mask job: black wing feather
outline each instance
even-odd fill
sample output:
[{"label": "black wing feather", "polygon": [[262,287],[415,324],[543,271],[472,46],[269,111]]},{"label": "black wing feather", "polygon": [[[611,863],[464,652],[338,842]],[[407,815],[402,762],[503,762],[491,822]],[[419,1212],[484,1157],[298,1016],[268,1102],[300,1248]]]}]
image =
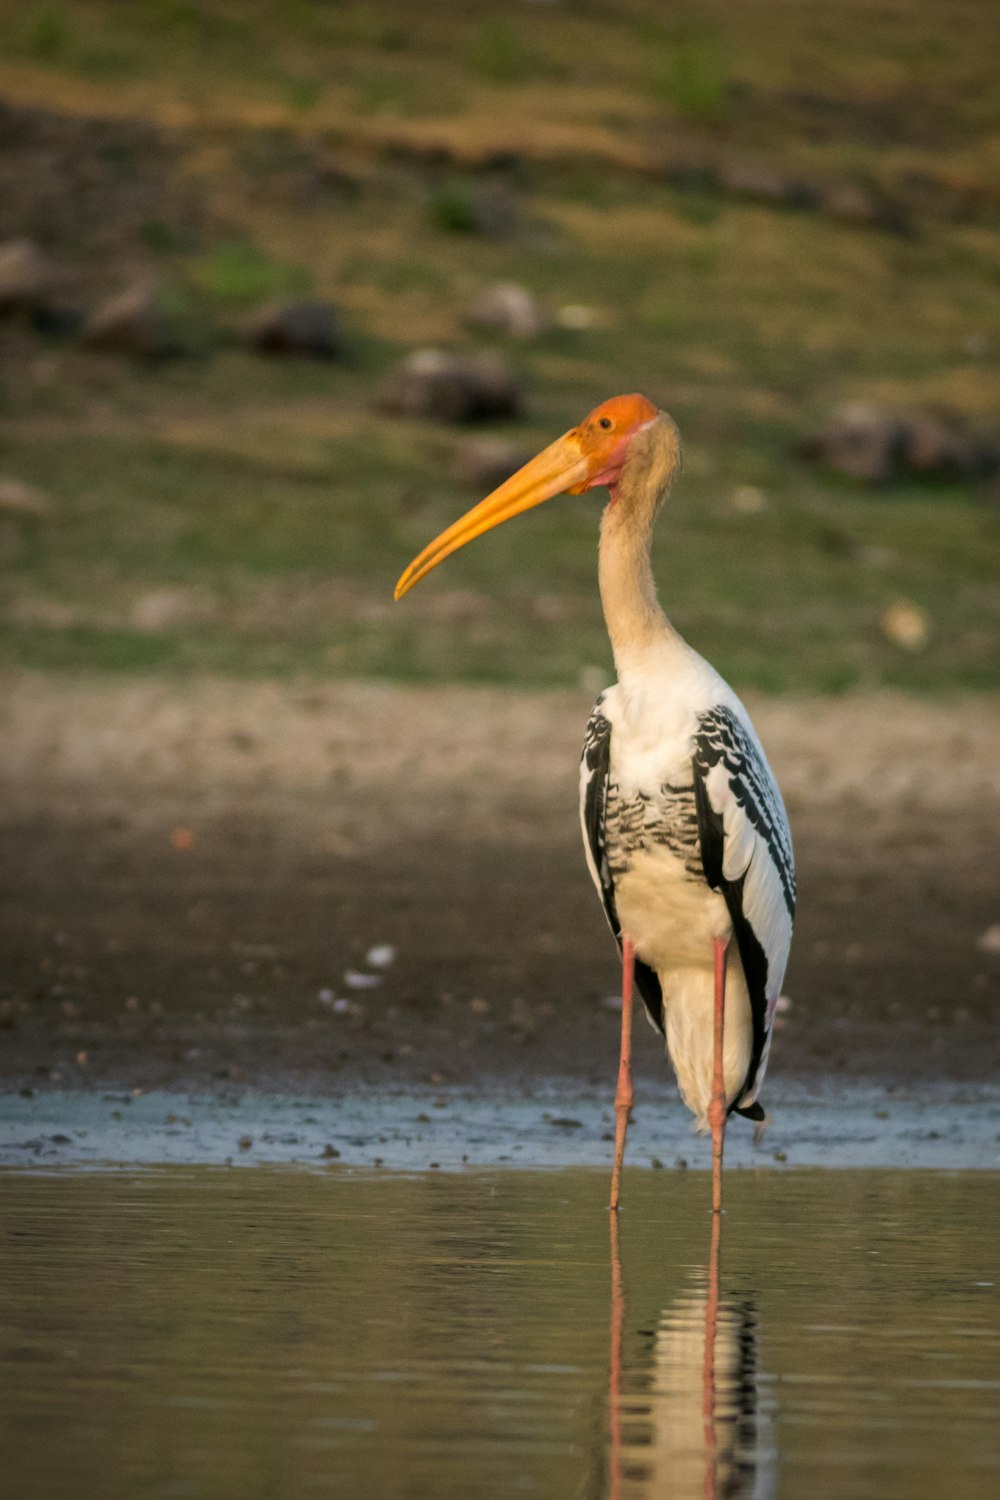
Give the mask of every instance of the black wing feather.
[{"label": "black wing feather", "polygon": [[[701,717],[692,760],[702,861],[706,882],[724,896],[731,918],[750,998],[752,1021],[752,1051],[746,1079],[737,1099],[751,1088],[764,1055],[768,1030],[768,958],[760,938],[747,915],[744,898],[747,869],[736,879],[725,876],[726,832],[724,815],[711,804],[707,780],[710,771],[721,762],[724,766],[733,798],[764,844],[780,881],[781,893],[790,918],[794,915],[795,897],[794,867],[784,814],[768,768],[731,710],[719,707]],[[751,1118],[763,1118],[763,1111],[756,1102],[745,1109],[731,1106]]]},{"label": "black wing feather", "polygon": [[[610,766],[611,724],[601,711],[603,698],[599,698],[589,721],[584,744],[583,760],[587,773],[582,810],[583,831],[590,851],[606,915],[620,953],[621,949],[621,929],[615,902],[614,889],[607,858],[605,839],[605,823]],[[664,1036],[665,1024],[662,990],[658,976],[652,968],[636,957],[634,965],[635,983],[652,1024]]]}]

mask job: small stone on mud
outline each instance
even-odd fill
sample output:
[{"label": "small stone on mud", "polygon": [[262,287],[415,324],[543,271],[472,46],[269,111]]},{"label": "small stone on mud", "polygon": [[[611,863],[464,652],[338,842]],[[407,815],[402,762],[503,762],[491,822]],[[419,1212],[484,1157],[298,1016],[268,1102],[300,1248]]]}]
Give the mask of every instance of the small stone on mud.
[{"label": "small stone on mud", "polygon": [[365,962],[371,967],[381,969],[389,967],[394,962],[396,955],[396,949],[391,944],[380,944],[372,947],[366,955]]},{"label": "small stone on mud", "polygon": [[980,951],[993,954],[1000,954],[1000,923],[996,923],[987,928],[980,936],[976,945]]},{"label": "small stone on mud", "polygon": [[343,982],[350,988],[362,990],[371,989],[379,986],[382,981],[382,976],[375,974],[369,974],[353,970],[349,970],[344,973]]}]

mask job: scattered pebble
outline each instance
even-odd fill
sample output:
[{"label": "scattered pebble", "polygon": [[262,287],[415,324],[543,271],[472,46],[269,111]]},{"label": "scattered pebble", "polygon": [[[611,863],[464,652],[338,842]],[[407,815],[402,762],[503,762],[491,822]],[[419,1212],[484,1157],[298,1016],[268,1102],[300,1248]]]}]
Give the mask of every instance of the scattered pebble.
[{"label": "scattered pebble", "polygon": [[343,982],[349,988],[360,990],[368,990],[379,986],[382,982],[382,975],[372,974],[354,970],[349,970],[344,973]]},{"label": "scattered pebble", "polygon": [[977,941],[977,948],[981,951],[993,954],[1000,954],[1000,923],[990,925],[982,934]]},{"label": "scattered pebble", "polygon": [[365,961],[370,967],[381,969],[387,968],[392,965],[396,957],[396,948],[389,944],[380,944],[374,946],[368,951]]},{"label": "scattered pebble", "polygon": [[930,619],[926,611],[912,601],[900,600],[887,607],[882,616],[881,623],[883,632],[888,640],[899,648],[910,651],[919,651],[927,644],[931,630]]}]

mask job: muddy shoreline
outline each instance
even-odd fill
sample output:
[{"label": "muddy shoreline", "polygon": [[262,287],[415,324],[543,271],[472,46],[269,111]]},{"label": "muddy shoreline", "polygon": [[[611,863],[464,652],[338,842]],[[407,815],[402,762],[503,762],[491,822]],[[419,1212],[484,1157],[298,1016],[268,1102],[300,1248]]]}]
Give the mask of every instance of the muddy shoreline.
[{"label": "muddy shoreline", "polygon": [[[21,675],[4,682],[1,843],[4,875],[1,1083],[10,1088],[262,1089],[336,1096],[356,1087],[500,1085],[515,1092],[556,1076],[598,1089],[610,1079],[617,1042],[615,957],[577,845],[574,767],[587,696],[371,685],[76,682]],[[1000,799],[1000,705],[976,700],[931,705],[885,697],[751,704],[787,798],[800,867],[800,916],[771,1076],[957,1084],[994,1081],[1000,1071],[1000,956],[982,938],[1000,919],[1000,865],[993,809]],[[654,1033],[639,1027],[637,1073],[662,1084],[664,1066]],[[378,947],[393,950],[383,967],[365,960]]]}]

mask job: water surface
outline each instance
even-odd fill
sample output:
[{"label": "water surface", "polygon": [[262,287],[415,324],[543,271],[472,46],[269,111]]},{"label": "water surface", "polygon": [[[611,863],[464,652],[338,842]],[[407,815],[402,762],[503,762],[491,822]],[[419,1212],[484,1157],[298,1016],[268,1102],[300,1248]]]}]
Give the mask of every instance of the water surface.
[{"label": "water surface", "polygon": [[604,1174],[586,1170],[412,1175],[183,1167],[141,1172],[4,1174],[0,1264],[3,1399],[0,1426],[8,1493],[28,1497],[290,1497],[313,1493],[381,1497],[684,1497],[689,1496],[992,1497],[1000,1492],[1000,1310],[997,1287],[1000,1179],[988,1172],[742,1172],[731,1175],[721,1246],[713,1266],[706,1174],[632,1172],[614,1256]]}]

